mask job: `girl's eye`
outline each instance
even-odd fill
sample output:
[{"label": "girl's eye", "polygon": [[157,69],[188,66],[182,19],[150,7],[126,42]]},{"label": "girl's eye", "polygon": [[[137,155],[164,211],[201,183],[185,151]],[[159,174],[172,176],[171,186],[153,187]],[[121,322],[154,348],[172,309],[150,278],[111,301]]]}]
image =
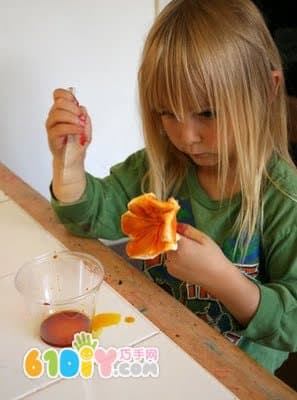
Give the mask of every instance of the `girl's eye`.
[{"label": "girl's eye", "polygon": [[167,111],[161,111],[160,114],[161,117],[164,116],[172,118],[176,118],[175,117],[174,113]]},{"label": "girl's eye", "polygon": [[214,111],[208,110],[206,110],[198,113],[194,113],[194,116],[201,117],[207,119],[212,119],[216,118],[216,112]]}]

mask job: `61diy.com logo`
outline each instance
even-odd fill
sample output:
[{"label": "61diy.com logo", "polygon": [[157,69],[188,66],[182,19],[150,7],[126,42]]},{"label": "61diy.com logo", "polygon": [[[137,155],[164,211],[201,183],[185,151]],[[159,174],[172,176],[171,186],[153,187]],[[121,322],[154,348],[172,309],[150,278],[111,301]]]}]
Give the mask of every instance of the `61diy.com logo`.
[{"label": "61diy.com logo", "polygon": [[49,378],[73,378],[79,375],[83,378],[88,379],[92,377],[96,366],[100,377],[104,378],[119,377],[159,377],[159,352],[157,348],[153,347],[148,348],[140,347],[124,347],[118,348],[110,347],[106,350],[102,347],[98,347],[98,340],[94,339],[90,333],[82,332],[75,335],[72,344],[72,348],[65,348],[58,351],[53,348],[48,349],[42,352],[37,348],[32,348],[26,352],[23,361],[23,369],[26,377],[35,379],[41,377],[45,372]]}]

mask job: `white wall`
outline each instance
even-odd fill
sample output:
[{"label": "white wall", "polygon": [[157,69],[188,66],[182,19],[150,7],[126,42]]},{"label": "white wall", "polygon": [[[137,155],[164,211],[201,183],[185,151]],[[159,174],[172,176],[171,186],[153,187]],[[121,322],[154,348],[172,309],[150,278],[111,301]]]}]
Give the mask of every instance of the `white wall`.
[{"label": "white wall", "polygon": [[127,155],[143,146],[140,123],[138,113],[136,82],[138,63],[145,36],[154,18],[154,0],[0,0],[0,160],[46,197],[49,198],[48,187],[51,177],[51,156],[48,148],[44,124],[52,101],[51,94],[54,88],[76,86],[79,102],[87,107],[92,118],[93,126],[93,141],[89,149],[86,164],[87,170],[97,176],[106,176],[111,165],[124,159]]},{"label": "white wall", "polygon": [[164,8],[170,1],[171,0],[156,0],[157,2],[157,8],[158,10],[156,11],[161,11],[163,7]]}]

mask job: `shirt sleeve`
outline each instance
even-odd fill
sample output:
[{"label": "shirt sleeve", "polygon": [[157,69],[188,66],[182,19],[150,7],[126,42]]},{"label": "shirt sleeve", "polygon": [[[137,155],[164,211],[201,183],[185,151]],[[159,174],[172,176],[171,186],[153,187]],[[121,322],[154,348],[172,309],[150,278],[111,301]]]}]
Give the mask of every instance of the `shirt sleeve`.
[{"label": "shirt sleeve", "polygon": [[265,277],[263,283],[257,282],[260,292],[260,301],[257,311],[245,330],[241,331],[244,336],[262,345],[281,350],[292,352],[297,352],[297,245],[297,228],[296,223],[287,228],[289,229],[276,235],[277,239],[270,237],[270,243],[267,243],[266,266]]},{"label": "shirt sleeve", "polygon": [[147,167],[145,154],[143,150],[133,154],[122,163],[116,165],[111,168],[109,176],[101,179],[86,173],[86,187],[85,191],[80,199],[74,203],[66,204],[59,202],[52,194],[51,203],[52,207],[62,224],[72,233],[79,236],[93,238],[101,238],[113,240],[118,239],[124,236],[121,230],[120,220],[122,215],[127,209],[127,203],[133,198],[141,194],[141,181]]}]

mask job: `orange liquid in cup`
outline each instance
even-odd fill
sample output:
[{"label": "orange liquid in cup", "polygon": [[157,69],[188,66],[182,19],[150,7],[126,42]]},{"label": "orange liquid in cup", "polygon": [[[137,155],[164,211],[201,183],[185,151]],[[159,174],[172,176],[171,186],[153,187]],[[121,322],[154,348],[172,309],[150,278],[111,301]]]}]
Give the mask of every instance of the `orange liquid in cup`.
[{"label": "orange liquid in cup", "polygon": [[78,333],[82,331],[87,332],[91,332],[91,320],[85,315],[79,312],[70,310],[56,313],[51,315],[43,321],[40,327],[40,336],[43,341],[48,344],[53,346],[60,347],[70,347],[74,338],[75,333]]}]

